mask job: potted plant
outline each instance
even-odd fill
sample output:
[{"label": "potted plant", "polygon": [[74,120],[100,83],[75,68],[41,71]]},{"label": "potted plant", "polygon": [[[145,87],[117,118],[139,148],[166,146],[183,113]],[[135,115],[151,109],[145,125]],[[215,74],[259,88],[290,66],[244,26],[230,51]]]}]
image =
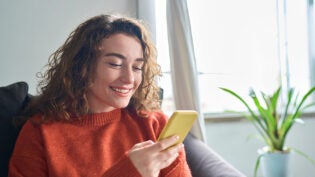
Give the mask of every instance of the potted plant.
[{"label": "potted plant", "polygon": [[[247,118],[255,127],[266,146],[258,150],[259,155],[257,159],[254,174],[255,177],[260,164],[261,163],[264,176],[287,176],[289,167],[288,166],[290,153],[293,149],[286,146],[285,142],[287,136],[293,125],[297,122],[301,122],[303,121],[299,118],[305,109],[314,105],[314,103],[305,104],[306,99],[315,91],[315,87],[312,87],[307,93],[300,97],[298,93],[295,92],[294,88],[289,88],[287,93],[285,103],[281,99],[282,89],[280,86],[270,97],[262,91],[261,94],[263,101],[257,97],[255,92],[252,88],[249,95],[254,103],[255,106],[252,107],[238,94],[231,90],[226,88],[219,88],[234,96],[246,107],[248,112],[238,112]],[[303,156],[315,164],[315,161],[302,152],[294,149],[299,154]]]}]

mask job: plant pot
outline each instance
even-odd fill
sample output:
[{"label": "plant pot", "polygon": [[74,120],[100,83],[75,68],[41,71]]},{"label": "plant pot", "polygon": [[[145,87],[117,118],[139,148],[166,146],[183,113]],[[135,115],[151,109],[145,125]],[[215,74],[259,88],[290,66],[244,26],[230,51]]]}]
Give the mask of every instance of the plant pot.
[{"label": "plant pot", "polygon": [[289,150],[272,152],[268,151],[268,147],[266,147],[259,149],[258,152],[261,156],[260,161],[260,165],[262,172],[263,177],[289,177],[291,173],[290,172],[291,167],[290,167],[292,152]]}]

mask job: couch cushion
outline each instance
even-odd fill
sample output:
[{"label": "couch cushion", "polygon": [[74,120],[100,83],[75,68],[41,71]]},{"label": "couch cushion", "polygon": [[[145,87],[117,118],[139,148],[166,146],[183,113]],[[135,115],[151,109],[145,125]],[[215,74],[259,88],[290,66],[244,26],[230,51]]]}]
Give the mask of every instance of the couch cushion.
[{"label": "couch cushion", "polygon": [[23,82],[19,82],[6,86],[0,87],[0,176],[7,176],[8,166],[8,162],[12,153],[17,136],[19,131],[17,127],[13,123],[13,118],[24,108],[29,97],[28,92],[28,87],[27,83]]}]

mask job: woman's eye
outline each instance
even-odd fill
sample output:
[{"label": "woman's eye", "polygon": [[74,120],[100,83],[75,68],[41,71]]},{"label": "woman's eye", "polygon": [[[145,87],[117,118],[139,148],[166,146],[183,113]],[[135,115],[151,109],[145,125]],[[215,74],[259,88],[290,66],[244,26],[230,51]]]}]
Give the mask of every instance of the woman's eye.
[{"label": "woman's eye", "polygon": [[114,63],[109,63],[110,66],[117,68],[117,67],[121,67],[123,65]]},{"label": "woman's eye", "polygon": [[142,66],[136,66],[135,65],[134,70],[141,71],[142,71],[143,67],[142,69]]}]

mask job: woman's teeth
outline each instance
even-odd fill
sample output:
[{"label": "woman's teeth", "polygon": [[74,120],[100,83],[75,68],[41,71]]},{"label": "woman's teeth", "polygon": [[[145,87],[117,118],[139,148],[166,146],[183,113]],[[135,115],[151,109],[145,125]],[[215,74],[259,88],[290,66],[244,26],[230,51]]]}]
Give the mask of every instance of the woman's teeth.
[{"label": "woman's teeth", "polygon": [[128,93],[130,89],[124,89],[112,88],[114,91],[121,93]]}]

